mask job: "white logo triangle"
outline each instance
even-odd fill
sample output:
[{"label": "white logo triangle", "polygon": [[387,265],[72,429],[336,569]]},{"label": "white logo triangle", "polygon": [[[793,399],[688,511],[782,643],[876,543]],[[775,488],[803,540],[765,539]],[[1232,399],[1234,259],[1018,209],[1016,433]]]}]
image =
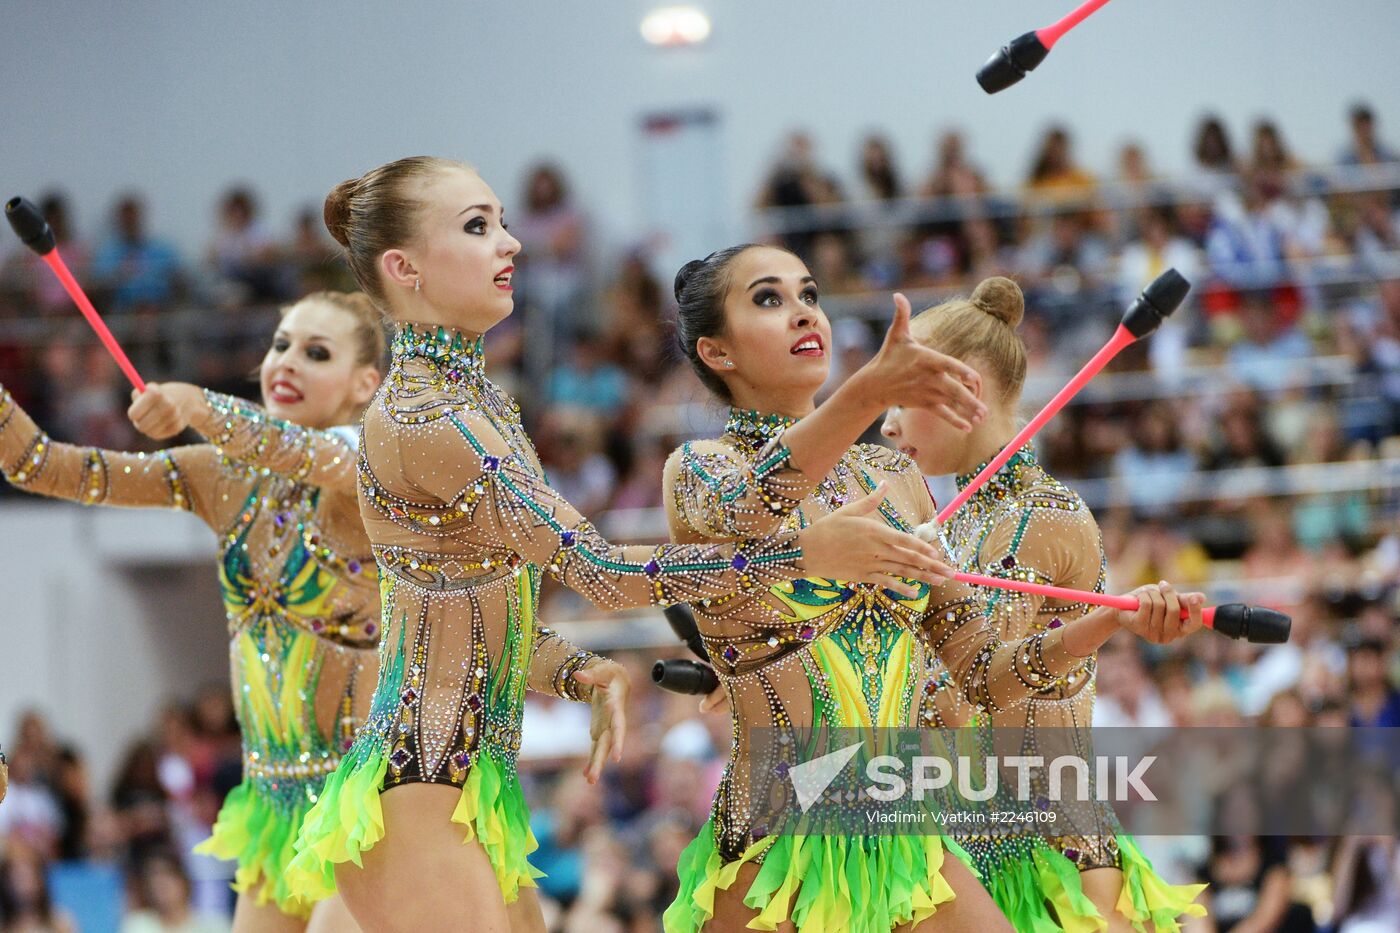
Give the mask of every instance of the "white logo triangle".
[{"label": "white logo triangle", "polygon": [[861,741],[831,753],[791,767],[789,773],[802,812],[806,813],[812,805],[816,802],[846,765],[864,745]]}]

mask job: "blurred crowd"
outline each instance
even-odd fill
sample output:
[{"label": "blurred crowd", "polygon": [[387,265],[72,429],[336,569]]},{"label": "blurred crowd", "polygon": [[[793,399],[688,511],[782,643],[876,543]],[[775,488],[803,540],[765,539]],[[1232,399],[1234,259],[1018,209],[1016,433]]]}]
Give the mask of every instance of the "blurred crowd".
[{"label": "blurred crowd", "polygon": [[[792,132],[757,193],[753,237],[790,246],[812,266],[836,332],[835,382],[874,352],[896,286],[924,307],[993,273],[1014,276],[1028,294],[1024,333],[1032,353],[1028,403],[1056,389],[1110,334],[1128,300],[1169,266],[1195,283],[1189,303],[1149,341],[1131,348],[1037,442],[1050,470],[1084,491],[1102,525],[1113,592],[1161,579],[1292,613],[1291,643],[1264,649],[1203,636],[1161,653],[1115,640],[1101,654],[1096,724],[1157,726],[1399,726],[1400,529],[1393,481],[1400,455],[1400,161],[1370,108],[1357,104],[1339,120],[1334,161],[1301,165],[1277,121],[1234,127],[1207,115],[1189,141],[1192,172],[1162,178],[1142,145],[1126,143],[1112,167],[1083,166],[1068,127],[1051,127],[1033,149],[1023,184],[993,186],[977,164],[974,139],[943,132],[921,177],[878,135],[867,139],[847,173],[825,164],[813,136]],[[517,262],[517,314],[487,340],[491,375],[520,396],[551,480],[581,510],[621,537],[662,535],[660,477],[665,456],[679,441],[716,432],[724,417],[670,348],[670,276],[640,247],[605,256],[597,221],[573,195],[564,168],[549,163],[529,169],[508,209],[525,251]],[[200,916],[226,916],[228,868],[188,854],[238,775],[237,737],[222,689],[171,707],[129,752],[111,788],[90,788],[81,755],[37,712],[1,735],[12,763],[12,795],[0,808],[0,931],[57,929],[98,890],[131,910],[130,929],[202,930]],[[660,648],[620,651],[636,682],[626,759],[594,787],[580,777],[589,726],[585,708],[531,696],[523,768],[541,848],[534,858],[555,930],[651,931],[674,891],[677,855],[702,822],[729,745],[729,721],[649,687],[648,666]],[[103,232],[75,230],[61,193],[42,204],[73,269],[151,378],[182,378],[245,395],[278,305],[310,289],[351,284],[313,208],[282,230],[262,214],[252,187],[236,186],[220,200],[208,248],[196,257],[149,228],[141,194],[120,197]],[[1392,837],[1306,840],[1227,835],[1158,840],[1149,853],[1172,880],[1210,879],[1215,930],[1400,930],[1400,859]],[[0,265],[0,378],[57,438],[127,448],[139,445],[124,416],[126,388],[44,267],[19,249]],[[555,624],[593,611],[554,589],[543,612]]]}]

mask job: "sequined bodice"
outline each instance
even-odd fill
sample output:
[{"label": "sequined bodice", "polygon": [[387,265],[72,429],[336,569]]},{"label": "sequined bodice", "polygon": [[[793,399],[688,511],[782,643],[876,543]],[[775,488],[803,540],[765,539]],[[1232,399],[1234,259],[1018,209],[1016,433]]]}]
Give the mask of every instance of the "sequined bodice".
[{"label": "sequined bodice", "polygon": [[[1020,450],[948,521],[945,531],[959,569],[991,575],[1103,592],[1106,565],[1097,525],[1079,496],[1044,471],[1029,446]],[[923,717],[930,723],[975,725],[984,748],[991,749],[993,728],[1021,738],[1021,755],[1041,755],[1042,730],[1071,730],[1080,753],[1091,758],[1090,734],[1096,661],[1091,657],[1033,692],[1028,702],[1008,709],[971,710],[937,664],[926,687]],[[978,591],[991,621],[1005,640],[1059,629],[1088,613],[1094,607],[996,589]],[[1113,836],[1120,828],[1110,806],[1101,803],[1063,813],[1047,842],[1084,868],[1116,864],[1117,851]],[[1011,828],[993,827],[994,831],[961,839],[979,867],[988,870],[1008,852],[1021,852],[1027,841]],[[1017,801],[1005,795],[987,803],[990,809],[1014,809]],[[980,467],[956,479],[961,490],[980,471]],[[1032,798],[1046,797],[1048,789],[1033,784]],[[1056,748],[1063,748],[1068,731],[1056,737]]]},{"label": "sequined bodice", "polygon": [[593,526],[549,486],[514,401],[487,379],[480,340],[445,328],[405,324],[395,337],[391,370],[365,417],[359,471],[361,511],[383,579],[384,647],[382,671],[366,741],[384,749],[388,762],[387,785],[418,780],[462,785],[478,755],[486,752],[509,771],[515,766],[525,685],[560,695],[575,695],[569,673],[590,657],[538,623],[535,610],[539,579],[546,573],[607,609],[707,596],[793,577],[798,554],[790,536],[746,547],[618,547],[604,540]]},{"label": "sequined bodice", "polygon": [[371,649],[377,646],[378,625],[376,573],[366,542],[360,542],[361,554],[343,554],[322,527],[323,519],[317,515],[320,490],[271,476],[257,479],[244,500],[243,507],[224,536],[219,570],[226,613],[233,633],[249,629],[262,620],[273,619],[350,648]]},{"label": "sequined bodice", "polygon": [[11,463],[10,449],[25,450],[23,472],[6,470],[11,479],[32,491],[94,505],[179,508],[195,513],[220,537],[219,573],[229,635],[231,685],[244,746],[246,778],[277,807],[309,806],[324,774],[335,766],[369,707],[368,683],[374,677],[378,595],[375,570],[353,498],[352,452],[342,434],[314,431],[271,418],[257,406],[226,396],[206,392],[209,407],[193,425],[215,443],[167,449],[152,455],[55,444],[0,390],[0,466]]},{"label": "sequined bodice", "polygon": [[[813,578],[774,584],[762,592],[734,593],[693,603],[710,658],[731,700],[735,736],[730,763],[715,802],[716,839],[725,858],[733,858],[751,841],[750,780],[762,766],[750,757],[749,739],[752,728],[909,726],[917,722],[919,693],[930,654],[943,653],[959,667],[969,696],[990,707],[1016,698],[1047,671],[1037,643],[1002,648],[981,626],[978,601],[963,584],[921,585],[914,599],[872,585]],[[792,467],[781,435],[791,422],[746,412],[733,412],[725,435],[716,441],[688,443],[677,453],[669,504],[673,536],[682,541],[802,528],[884,482],[890,491],[879,513],[887,524],[905,531],[933,516],[933,504],[924,482],[907,457],[884,448],[867,445],[850,448],[828,475],[809,478]]]}]

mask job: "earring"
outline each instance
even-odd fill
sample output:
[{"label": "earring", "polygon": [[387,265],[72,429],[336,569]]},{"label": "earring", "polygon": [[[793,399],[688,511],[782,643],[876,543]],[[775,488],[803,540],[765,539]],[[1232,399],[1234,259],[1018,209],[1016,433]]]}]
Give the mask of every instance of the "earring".
[{"label": "earring", "polygon": [[415,278],[415,283],[414,290],[416,294],[421,292],[421,278]]},{"label": "earring", "polygon": [[732,360],[726,360],[725,363],[726,368],[733,368],[735,364]]}]

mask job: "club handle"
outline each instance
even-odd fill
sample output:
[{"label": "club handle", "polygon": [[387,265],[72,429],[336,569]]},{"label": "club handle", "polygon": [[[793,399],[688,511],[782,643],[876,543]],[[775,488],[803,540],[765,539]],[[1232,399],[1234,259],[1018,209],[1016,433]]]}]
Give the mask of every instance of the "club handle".
[{"label": "club handle", "polygon": [[652,669],[652,680],[659,687],[670,692],[686,695],[707,695],[720,687],[718,678],[713,669],[706,664],[687,659],[656,660]]},{"label": "club handle", "polygon": [[15,196],[5,204],[5,215],[15,233],[25,245],[42,257],[55,250],[56,240],[53,231],[36,206],[26,198]]},{"label": "club handle", "polygon": [[673,631],[701,661],[706,662],[710,660],[693,613],[685,603],[678,603],[664,607],[663,614]]},{"label": "club handle", "polygon": [[1156,330],[1183,302],[1191,287],[1191,283],[1174,268],[1169,268],[1150,283],[1132,303],[1124,314],[1121,323],[1136,339],[1142,339]]}]

